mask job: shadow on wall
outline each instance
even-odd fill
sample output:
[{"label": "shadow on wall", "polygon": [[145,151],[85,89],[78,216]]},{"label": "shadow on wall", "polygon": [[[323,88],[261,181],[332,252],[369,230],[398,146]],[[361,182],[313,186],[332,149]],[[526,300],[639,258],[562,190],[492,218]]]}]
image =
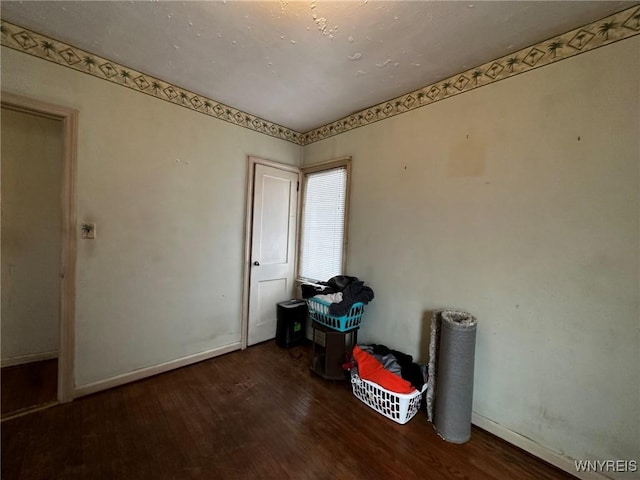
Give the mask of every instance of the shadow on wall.
[{"label": "shadow on wall", "polygon": [[419,348],[418,357],[415,361],[422,364],[428,364],[429,360],[429,348],[431,337],[431,324],[434,313],[440,310],[425,310],[423,313],[421,322]]}]

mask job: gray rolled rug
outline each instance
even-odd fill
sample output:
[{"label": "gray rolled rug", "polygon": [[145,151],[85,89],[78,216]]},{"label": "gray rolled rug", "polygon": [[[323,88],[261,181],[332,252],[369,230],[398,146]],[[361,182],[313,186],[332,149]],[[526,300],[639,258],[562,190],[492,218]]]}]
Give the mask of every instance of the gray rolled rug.
[{"label": "gray rolled rug", "polygon": [[454,443],[463,443],[469,440],[471,431],[475,345],[477,322],[475,317],[465,312],[448,310],[434,312],[431,324],[431,337],[429,353],[429,380],[427,390],[427,413],[429,421],[432,421],[437,432],[444,440]]}]

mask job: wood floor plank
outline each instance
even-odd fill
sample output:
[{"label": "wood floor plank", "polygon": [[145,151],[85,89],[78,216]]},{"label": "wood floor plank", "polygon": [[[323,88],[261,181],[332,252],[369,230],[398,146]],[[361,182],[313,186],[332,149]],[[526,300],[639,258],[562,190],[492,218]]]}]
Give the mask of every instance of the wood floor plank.
[{"label": "wood floor plank", "polygon": [[556,480],[574,478],[474,427],[471,440],[463,445],[450,444],[439,438],[423,412],[405,425],[399,425],[374,412],[353,396],[348,382],[325,381],[309,371],[311,350],[307,345],[282,350],[271,341],[230,354],[4,422],[2,426],[2,478],[7,480],[82,479],[243,479],[264,478],[321,480],[328,479],[374,479]]}]

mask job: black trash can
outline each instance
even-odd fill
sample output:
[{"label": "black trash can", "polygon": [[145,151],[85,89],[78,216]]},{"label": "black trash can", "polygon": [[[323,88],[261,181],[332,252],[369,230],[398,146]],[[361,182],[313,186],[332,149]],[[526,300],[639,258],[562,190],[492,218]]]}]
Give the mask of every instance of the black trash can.
[{"label": "black trash can", "polygon": [[288,301],[277,303],[277,318],[276,343],[281,347],[288,348],[299,344],[303,342],[305,338],[307,310],[307,306],[304,300],[293,299]]}]

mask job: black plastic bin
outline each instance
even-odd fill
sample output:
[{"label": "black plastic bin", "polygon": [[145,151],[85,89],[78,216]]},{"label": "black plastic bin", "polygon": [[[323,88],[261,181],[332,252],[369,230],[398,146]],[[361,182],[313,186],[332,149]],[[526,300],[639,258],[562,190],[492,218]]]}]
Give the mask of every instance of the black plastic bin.
[{"label": "black plastic bin", "polygon": [[305,338],[307,310],[307,306],[304,300],[293,299],[288,301],[277,303],[277,318],[276,343],[281,347],[288,348],[299,344],[303,342]]}]

